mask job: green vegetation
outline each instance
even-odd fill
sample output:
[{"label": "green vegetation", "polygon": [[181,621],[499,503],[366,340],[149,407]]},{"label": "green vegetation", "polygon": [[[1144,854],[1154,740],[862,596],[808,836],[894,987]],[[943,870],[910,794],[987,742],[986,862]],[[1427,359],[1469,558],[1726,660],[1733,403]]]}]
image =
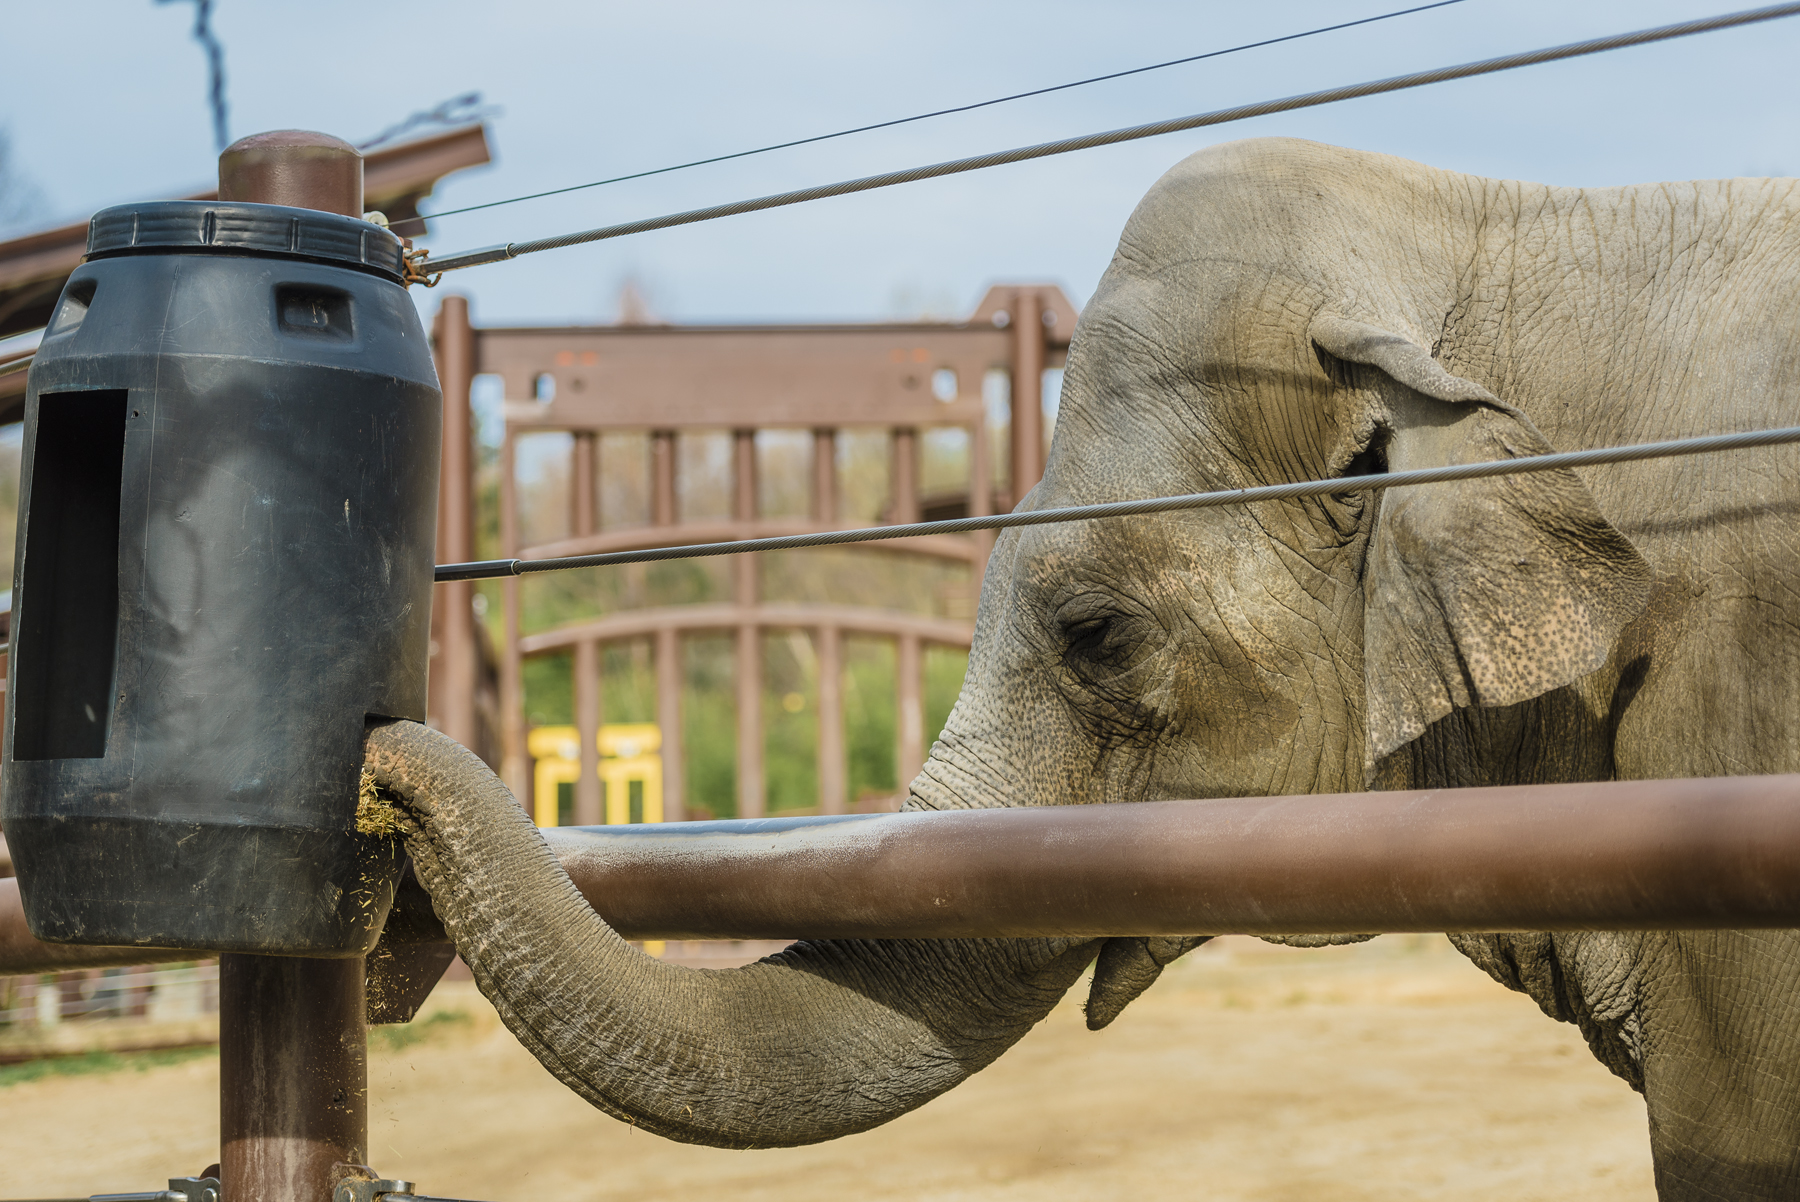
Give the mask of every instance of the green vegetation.
[{"label": "green vegetation", "polygon": [[652,639],[643,638],[604,644],[601,657],[602,685],[601,690],[604,721],[610,723],[650,723],[656,721],[656,689]]},{"label": "green vegetation", "polygon": [[0,1066],[0,1088],[51,1077],[117,1072],[131,1069],[140,1071],[217,1055],[217,1044],[132,1052],[96,1052],[64,1056],[56,1056]]},{"label": "green vegetation", "polygon": [[727,818],[736,816],[736,745],[734,677],[735,661],[734,641],[731,636],[707,634],[683,639],[682,722],[687,805],[690,815]]},{"label": "green vegetation", "polygon": [[818,754],[818,664],[808,632],[792,630],[766,633],[762,640],[763,683],[761,713],[764,735],[764,757],[767,813],[817,810],[819,805]]},{"label": "green vegetation", "polygon": [[844,716],[848,769],[848,793],[852,804],[870,796],[889,796],[897,791],[896,650],[891,641],[871,638],[845,638]]},{"label": "green vegetation", "polygon": [[523,666],[524,705],[528,726],[573,724],[574,720],[572,673],[572,655],[565,653],[532,657],[525,660]]}]

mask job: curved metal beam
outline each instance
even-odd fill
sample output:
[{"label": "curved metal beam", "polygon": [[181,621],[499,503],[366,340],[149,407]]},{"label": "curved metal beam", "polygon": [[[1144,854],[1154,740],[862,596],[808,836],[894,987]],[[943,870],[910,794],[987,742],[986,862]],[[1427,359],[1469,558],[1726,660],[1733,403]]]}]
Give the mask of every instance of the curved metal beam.
[{"label": "curved metal beam", "polygon": [[[847,529],[879,528],[880,524],[848,525],[801,518],[762,518],[751,522],[699,521],[662,526],[651,525],[612,530],[526,548],[517,557],[523,559],[544,559],[679,546],[691,543],[740,541],[759,538],[798,536]],[[890,544],[875,544],[876,549],[890,553],[908,553],[973,563],[981,555],[974,538],[956,535],[928,535]]]},{"label": "curved metal beam", "polygon": [[558,650],[586,640],[609,641],[648,636],[663,628],[690,631],[759,626],[763,628],[803,628],[834,627],[848,632],[885,636],[913,635],[928,643],[968,648],[972,640],[973,624],[903,612],[855,606],[806,603],[766,603],[750,606],[723,604],[673,606],[620,612],[522,637],[519,642],[522,655],[530,656]]}]

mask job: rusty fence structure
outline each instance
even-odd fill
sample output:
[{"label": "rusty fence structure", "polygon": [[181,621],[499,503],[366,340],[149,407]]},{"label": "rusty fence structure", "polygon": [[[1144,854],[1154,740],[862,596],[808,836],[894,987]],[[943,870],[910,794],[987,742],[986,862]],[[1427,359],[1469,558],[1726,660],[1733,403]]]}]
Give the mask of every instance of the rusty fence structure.
[{"label": "rusty fence structure", "polygon": [[[439,562],[474,559],[477,482],[470,393],[480,375],[501,385],[504,429],[498,456],[499,555],[535,558],[831,530],[858,516],[878,525],[1006,512],[1042,474],[1046,444],[1043,375],[1061,368],[1077,313],[1060,288],[1042,284],[995,286],[966,321],[847,325],[476,328],[464,297],[446,296],[433,327],[445,402]],[[726,601],[613,609],[536,630],[524,626],[526,581],[502,583],[497,706],[483,710],[483,643],[472,582],[444,582],[434,612],[431,711],[435,725],[494,761],[516,796],[532,809],[534,786],[523,683],[528,658],[570,655],[575,743],[580,757],[571,817],[578,826],[603,822],[597,743],[602,725],[600,648],[611,641],[648,640],[652,646],[665,820],[686,818],[681,702],[681,639],[700,632],[728,633],[734,642],[736,817],[765,816],[762,637],[774,630],[805,632],[817,662],[817,812],[838,815],[854,807],[846,779],[842,670],[846,634],[889,640],[895,648],[896,776],[903,785],[925,761],[922,649],[933,644],[966,649],[991,535],[978,533],[881,544],[875,554],[956,564],[968,571],[956,612],[932,614],[822,600],[771,600],[759,586],[759,556],[733,558]],[[562,435],[566,488],[548,521],[521,496],[520,448],[543,435]],[[848,513],[845,438],[876,442],[887,480],[883,495],[861,515]],[[767,444],[785,438],[805,482],[804,497],[771,513]],[[941,481],[925,480],[927,443],[952,434],[962,470]],[[608,481],[603,463],[617,465],[638,490],[622,519],[601,503]],[[697,474],[713,485],[710,508],[686,504]],[[622,457],[602,450],[623,442]]]}]

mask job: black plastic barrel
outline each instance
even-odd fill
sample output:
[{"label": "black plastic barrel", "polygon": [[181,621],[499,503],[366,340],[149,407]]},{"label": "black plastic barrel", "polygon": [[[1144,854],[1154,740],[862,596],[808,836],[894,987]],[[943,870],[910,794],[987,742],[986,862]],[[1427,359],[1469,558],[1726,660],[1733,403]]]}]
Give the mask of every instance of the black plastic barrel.
[{"label": "black plastic barrel", "polygon": [[424,719],[442,402],[426,337],[401,279],[401,245],[387,230],[346,216],[268,205],[166,201],[108,209],[91,221],[88,259],[67,282],[28,378],[5,736],[3,822],[32,932],[43,940],[324,956],[363,954],[383,924],[398,870],[396,845],[355,831],[362,736],[367,715]]}]

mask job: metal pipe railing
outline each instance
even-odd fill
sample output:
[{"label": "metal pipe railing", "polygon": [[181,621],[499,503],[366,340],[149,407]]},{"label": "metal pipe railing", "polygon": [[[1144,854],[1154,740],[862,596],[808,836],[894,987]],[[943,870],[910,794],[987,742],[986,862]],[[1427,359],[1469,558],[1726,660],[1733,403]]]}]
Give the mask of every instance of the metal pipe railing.
[{"label": "metal pipe railing", "polygon": [[[1478,788],[557,829],[543,832],[578,888],[616,931],[632,939],[899,938],[1800,927],[1800,775]],[[0,882],[0,974],[188,957],[194,952],[143,949],[51,947],[25,934],[15,882]]]},{"label": "metal pipe railing", "polygon": [[544,832],[579,888],[614,928],[631,938],[896,938],[1800,927],[1800,775],[1249,798],[650,826],[551,829]]},{"label": "metal pipe railing", "polygon": [[45,943],[32,937],[26,922],[17,878],[0,879],[0,975],[19,975],[118,966],[151,964],[190,960],[215,954],[204,950],[101,946]]}]

